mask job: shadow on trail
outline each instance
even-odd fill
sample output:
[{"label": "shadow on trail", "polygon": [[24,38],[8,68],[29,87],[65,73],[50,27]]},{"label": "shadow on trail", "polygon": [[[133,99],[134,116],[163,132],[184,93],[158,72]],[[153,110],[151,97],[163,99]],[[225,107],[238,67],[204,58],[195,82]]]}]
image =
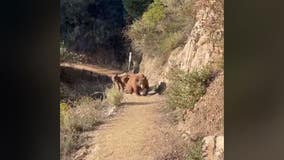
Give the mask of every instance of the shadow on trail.
[{"label": "shadow on trail", "polygon": [[125,102],[121,104],[121,106],[128,105],[145,105],[152,104],[160,102],[161,101],[153,101],[151,102]]}]

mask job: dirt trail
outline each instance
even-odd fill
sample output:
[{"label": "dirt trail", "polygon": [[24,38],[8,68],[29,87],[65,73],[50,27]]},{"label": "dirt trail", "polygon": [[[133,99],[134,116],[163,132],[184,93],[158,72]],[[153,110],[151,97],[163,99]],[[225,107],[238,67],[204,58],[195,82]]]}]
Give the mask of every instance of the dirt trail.
[{"label": "dirt trail", "polygon": [[173,158],[171,154],[176,151],[175,144],[179,144],[177,135],[170,124],[166,122],[165,118],[161,111],[164,102],[163,97],[157,95],[142,97],[144,96],[129,95],[125,95],[123,109],[111,120],[107,123],[99,127],[97,130],[88,132],[85,136],[89,138],[88,139],[81,149],[74,156],[76,160],[111,160],[164,160]]},{"label": "dirt trail", "polygon": [[[91,131],[83,132],[81,136],[83,137],[84,141],[79,149],[72,155],[72,159],[77,160],[170,160],[174,159],[178,160],[180,158],[173,158],[178,154],[176,144],[180,144],[180,138],[171,124],[167,120],[164,113],[161,111],[165,105],[164,104],[165,101],[163,97],[159,95],[145,96],[138,96],[125,94],[124,96],[123,103],[117,114],[111,119],[107,121],[96,129]],[[93,72],[109,76],[111,76],[116,73],[122,73],[121,71],[108,69],[94,65],[90,65],[69,63],[61,63],[60,66]]]},{"label": "dirt trail", "polygon": [[104,68],[96,65],[84,64],[71,63],[63,62],[65,63],[60,63],[60,66],[63,67],[67,67],[75,69],[88,71],[96,73],[105,75],[110,76],[112,76],[114,74],[119,73],[117,74],[122,73],[122,71],[111,69]]}]

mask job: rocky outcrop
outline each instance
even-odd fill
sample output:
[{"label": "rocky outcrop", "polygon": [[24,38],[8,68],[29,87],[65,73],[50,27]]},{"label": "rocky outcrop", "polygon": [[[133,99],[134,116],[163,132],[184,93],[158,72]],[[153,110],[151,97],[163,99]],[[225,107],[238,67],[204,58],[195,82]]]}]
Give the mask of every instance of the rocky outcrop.
[{"label": "rocky outcrop", "polygon": [[224,136],[208,136],[203,138],[203,144],[202,148],[203,156],[204,160],[224,160]]},{"label": "rocky outcrop", "polygon": [[180,52],[173,52],[170,56],[168,60],[169,67],[176,66],[184,70],[191,71],[195,69],[199,68],[210,63],[214,63],[223,58],[224,38],[224,17],[223,0],[197,0],[194,9],[196,10],[196,14],[195,18],[196,22],[192,29],[185,46]]},{"label": "rocky outcrop", "polygon": [[144,56],[141,65],[142,73],[143,71],[150,81],[156,83],[160,80],[167,81],[167,74],[170,68],[176,67],[189,72],[202,67],[208,64],[218,64],[223,61],[224,49],[224,0],[196,0],[193,7],[195,15],[195,23],[192,28],[189,35],[187,40],[185,46],[180,46],[173,50],[170,54],[165,64],[159,65],[154,65],[161,61],[159,57],[155,58],[151,57],[151,58]]}]

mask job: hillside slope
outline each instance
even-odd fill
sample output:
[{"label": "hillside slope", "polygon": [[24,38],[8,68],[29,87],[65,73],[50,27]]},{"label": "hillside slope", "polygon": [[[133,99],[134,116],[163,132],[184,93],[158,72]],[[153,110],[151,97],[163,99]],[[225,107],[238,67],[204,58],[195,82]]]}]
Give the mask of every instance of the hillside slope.
[{"label": "hillside slope", "polygon": [[196,0],[193,5],[195,22],[185,43],[179,46],[170,52],[164,64],[159,66],[157,62],[161,61],[161,57],[158,56],[154,58],[144,54],[141,66],[141,71],[149,77],[150,83],[155,84],[160,81],[169,82],[168,75],[171,68],[176,68],[187,72],[191,72],[202,67],[210,65],[215,74],[214,79],[207,88],[205,94],[195,105],[193,110],[187,109],[184,110],[183,120],[180,120],[178,125],[179,131],[183,132],[183,137],[190,143],[195,142],[200,137],[204,139],[203,150],[204,158],[210,160],[219,160],[223,159],[224,153],[224,130],[223,126],[224,122],[224,73],[223,69],[224,47],[224,0]]},{"label": "hillside slope", "polygon": [[160,80],[164,80],[167,81],[166,76],[170,68],[177,67],[183,70],[188,71],[192,71],[205,65],[210,64],[214,64],[215,66],[222,65],[223,61],[224,49],[224,0],[196,0],[193,5],[194,15],[195,22],[191,30],[187,40],[184,46],[180,46],[173,50],[164,65],[158,67],[155,65],[157,61],[160,61],[160,57],[152,58],[154,57],[149,58],[147,55],[143,55],[143,59],[141,63],[141,71],[147,75],[151,81],[156,82]]}]

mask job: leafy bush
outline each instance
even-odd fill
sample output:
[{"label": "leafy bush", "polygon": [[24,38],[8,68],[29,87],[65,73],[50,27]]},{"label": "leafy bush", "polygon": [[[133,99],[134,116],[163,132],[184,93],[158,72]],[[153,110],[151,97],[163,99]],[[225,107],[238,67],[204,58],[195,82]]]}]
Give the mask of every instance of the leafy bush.
[{"label": "leafy bush", "polygon": [[148,11],[143,14],[142,19],[149,28],[152,28],[156,26],[161,20],[165,18],[166,14],[165,16],[165,8],[163,4],[162,4],[160,0],[154,0],[154,1],[149,7]]},{"label": "leafy bush", "polygon": [[147,8],[149,4],[151,4],[153,0],[123,0],[123,3],[124,7],[128,14],[129,15],[133,18],[139,18]]},{"label": "leafy bush", "polygon": [[185,0],[181,0],[177,2],[173,2],[172,0],[163,1],[159,0],[154,0],[154,2],[150,5],[148,9],[143,15],[141,19],[137,20],[129,27],[125,33],[132,41],[132,46],[135,50],[143,53],[144,54],[156,57],[160,57],[166,54],[180,45],[184,43],[187,37],[187,33],[189,33],[193,25],[192,6],[192,1]]},{"label": "leafy bush", "polygon": [[[121,35],[121,32],[125,24],[124,15],[124,8],[122,2],[115,1],[111,0],[60,0],[60,14],[61,22],[60,26],[61,40],[64,40],[66,46],[70,48],[74,48],[81,51],[93,51],[99,47],[110,47],[102,45],[107,45],[115,39]],[[118,43],[115,44],[118,45]]]},{"label": "leafy bush", "polygon": [[69,113],[68,115],[69,106],[65,103],[60,103],[60,126],[62,130],[68,130],[70,129],[69,124]]},{"label": "leafy bush", "polygon": [[172,70],[169,75],[170,84],[167,93],[167,101],[169,105],[169,106],[173,107],[186,108],[193,109],[194,106],[197,101],[205,94],[207,86],[212,74],[211,70],[208,69],[210,68],[205,67],[204,68],[189,73],[181,70],[175,69]]},{"label": "leafy bush", "polygon": [[159,47],[162,53],[169,52],[173,49],[177,47],[181,44],[183,43],[184,35],[182,32],[177,32],[173,33],[170,33],[166,35],[168,36],[164,36],[166,37],[160,41]]},{"label": "leafy bush", "polygon": [[203,160],[202,152],[202,148],[203,142],[201,138],[199,138],[195,144],[190,148],[190,152],[189,152],[187,160]]},{"label": "leafy bush", "polygon": [[117,106],[120,105],[123,98],[123,94],[115,87],[113,87],[106,90],[107,103],[108,102],[113,105]]},{"label": "leafy bush", "polygon": [[76,52],[67,51],[66,48],[60,48],[60,62],[69,62],[82,63],[86,63],[87,61],[88,60],[86,55],[80,54],[74,53]]}]

